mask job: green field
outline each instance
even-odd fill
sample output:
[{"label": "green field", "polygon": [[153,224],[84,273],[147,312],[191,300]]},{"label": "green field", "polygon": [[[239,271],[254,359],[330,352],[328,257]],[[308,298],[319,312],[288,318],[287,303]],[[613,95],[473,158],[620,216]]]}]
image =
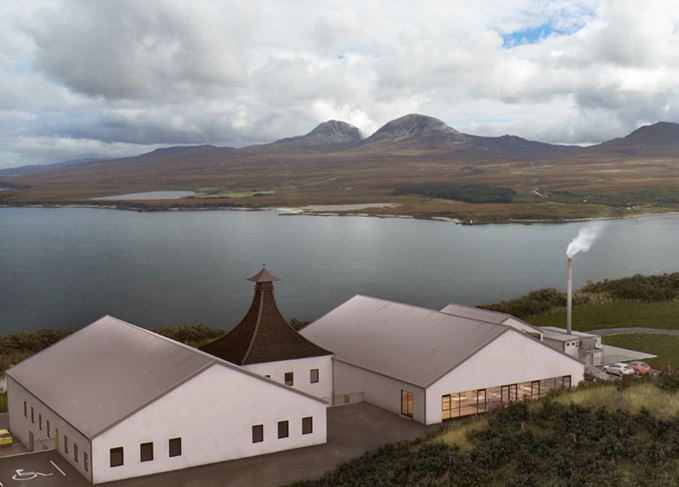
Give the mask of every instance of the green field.
[{"label": "green field", "polygon": [[640,334],[627,334],[623,335],[606,336],[604,339],[605,344],[640,351],[657,355],[657,358],[645,360],[654,368],[661,368],[669,364],[674,369],[679,370],[679,336],[656,335]]},{"label": "green field", "polygon": [[[585,331],[598,329],[635,327],[679,329],[679,302],[671,301],[644,303],[632,302],[619,302],[579,306],[575,306],[573,310],[573,326],[575,330]],[[540,326],[551,325],[565,327],[566,317],[566,311],[564,309],[540,315],[535,315],[524,318],[529,323]]]}]

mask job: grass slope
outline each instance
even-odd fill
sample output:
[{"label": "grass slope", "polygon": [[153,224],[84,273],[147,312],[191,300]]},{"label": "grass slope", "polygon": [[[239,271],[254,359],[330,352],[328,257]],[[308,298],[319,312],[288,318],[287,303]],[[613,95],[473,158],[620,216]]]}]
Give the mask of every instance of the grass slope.
[{"label": "grass slope", "polygon": [[[679,329],[679,302],[667,301],[650,303],[628,302],[620,302],[575,306],[573,313],[573,323],[574,329],[585,331],[597,329],[612,328],[642,327],[653,328]],[[527,322],[540,326],[549,325],[565,326],[567,312],[563,309],[543,314],[524,317]]]},{"label": "grass slope", "polygon": [[606,344],[640,351],[657,355],[657,358],[645,360],[655,368],[662,368],[668,365],[674,369],[679,370],[679,336],[652,335],[642,334],[626,334],[622,335],[607,336],[604,340]]},{"label": "grass slope", "polygon": [[298,487],[411,486],[541,486],[585,486],[622,487],[642,485],[646,487],[676,486],[679,470],[679,392],[660,389],[656,384],[644,381],[627,387],[610,385],[580,387],[572,391],[559,392],[537,402],[517,404],[494,412],[480,420],[473,420],[447,428],[432,436],[415,442],[386,446],[342,465],[317,480],[293,484]]}]

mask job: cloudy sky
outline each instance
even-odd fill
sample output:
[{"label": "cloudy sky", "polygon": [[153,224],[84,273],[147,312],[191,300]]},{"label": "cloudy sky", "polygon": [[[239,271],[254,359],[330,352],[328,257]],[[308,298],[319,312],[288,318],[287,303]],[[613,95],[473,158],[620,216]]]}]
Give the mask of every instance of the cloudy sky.
[{"label": "cloudy sky", "polygon": [[623,135],[643,124],[662,120],[679,122],[679,0],[549,1],[509,0],[374,1],[370,0],[211,1],[203,0],[2,0],[0,7],[0,168],[89,157],[113,157],[140,153],[160,146],[209,143],[217,145],[240,146],[307,132],[322,120],[339,119],[356,125],[367,135],[389,120],[413,111],[434,116],[465,132],[484,135],[512,134],[553,143],[592,143]]}]

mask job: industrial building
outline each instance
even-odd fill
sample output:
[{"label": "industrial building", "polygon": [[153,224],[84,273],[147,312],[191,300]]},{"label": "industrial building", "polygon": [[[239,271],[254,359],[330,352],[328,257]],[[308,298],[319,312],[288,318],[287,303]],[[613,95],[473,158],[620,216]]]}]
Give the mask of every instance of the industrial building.
[{"label": "industrial building", "polygon": [[334,352],[334,392],[336,396],[361,395],[364,401],[425,424],[435,424],[450,418],[486,412],[492,408],[522,400],[539,398],[555,387],[569,387],[583,380],[584,364],[573,357],[550,348],[524,330],[490,321],[464,316],[358,295],[333,310],[301,331],[306,338]]},{"label": "industrial building", "polygon": [[361,400],[424,424],[435,424],[451,418],[480,413],[518,401],[542,397],[552,388],[573,386],[583,379],[584,365],[574,357],[544,345],[543,331],[509,315],[452,304],[439,311],[358,295],[298,332],[289,325],[278,308],[274,294],[275,277],[265,267],[248,280],[255,283],[254,297],[244,318],[229,332],[198,350],[107,315],[7,371],[11,432],[30,449],[54,448],[86,478],[94,484],[325,443],[327,406]]}]

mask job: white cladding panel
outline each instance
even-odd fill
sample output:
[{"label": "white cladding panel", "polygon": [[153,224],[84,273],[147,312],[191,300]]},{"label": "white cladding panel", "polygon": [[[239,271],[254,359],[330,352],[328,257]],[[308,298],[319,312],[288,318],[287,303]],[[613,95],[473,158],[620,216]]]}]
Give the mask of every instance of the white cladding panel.
[{"label": "white cladding panel", "polygon": [[534,335],[538,335],[541,340],[543,337],[543,333],[537,328],[518,320],[512,316],[511,316],[503,322],[504,325],[509,326],[518,330]]},{"label": "white cladding panel", "polygon": [[[74,468],[91,481],[91,453],[89,440],[76,430],[23,387],[11,378],[8,378],[8,405],[10,430],[15,437],[25,445],[29,447],[29,431],[33,433],[35,442],[35,450],[41,450],[43,444],[56,449]],[[66,452],[65,437],[68,442],[68,452]],[[24,400],[26,404],[26,415],[24,415]],[[85,456],[87,456],[87,471],[85,467]],[[49,421],[49,438],[47,426]],[[33,408],[33,416],[30,415]],[[77,462],[75,456],[77,452]]]},{"label": "white cladding panel", "polygon": [[[326,404],[219,364],[215,364],[94,439],[92,448],[94,453],[92,457],[94,482],[99,483],[284,450],[326,443]],[[110,448],[124,447],[124,465],[110,468]],[[140,443],[154,442],[154,460],[145,462],[140,462]],[[171,438],[182,438],[182,456],[169,457],[169,442]],[[264,442],[252,443],[252,425],[264,424]],[[289,437],[277,439],[277,422],[289,420]],[[313,433],[302,435],[302,421],[304,417],[313,417]]]},{"label": "white cladding panel", "polygon": [[584,372],[584,364],[564,355],[517,331],[511,330],[497,338],[467,360],[427,388],[427,424],[441,423],[441,396],[446,394],[548,378],[570,375],[573,387],[583,380]]},{"label": "white cladding panel", "polygon": [[335,380],[334,385],[335,396],[362,392],[364,401],[400,415],[401,411],[401,391],[406,390],[413,393],[413,419],[423,424],[425,409],[425,397],[424,390],[420,387],[393,379],[371,371],[335,360],[334,367]]},{"label": "white cladding panel", "polygon": [[[291,360],[269,362],[241,366],[245,369],[262,376],[269,375],[272,380],[285,384],[284,378],[286,373],[293,372],[293,387],[314,396],[330,402],[332,401],[333,387],[332,383],[333,379],[332,372],[332,355],[313,357]],[[311,370],[318,369],[318,383],[311,383]]]}]

